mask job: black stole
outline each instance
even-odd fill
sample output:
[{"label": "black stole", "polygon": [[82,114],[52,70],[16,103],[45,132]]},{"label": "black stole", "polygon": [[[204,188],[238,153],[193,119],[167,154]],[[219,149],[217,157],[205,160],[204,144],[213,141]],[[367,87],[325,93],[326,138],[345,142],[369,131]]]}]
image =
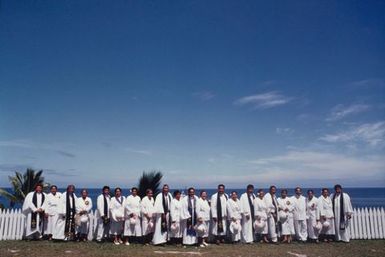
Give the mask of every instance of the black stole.
[{"label": "black stole", "polygon": [[169,194],[165,195],[162,193],[162,201],[163,211],[164,211],[162,215],[161,216],[161,232],[163,233],[168,231],[167,213],[169,212],[169,204],[171,201]]},{"label": "black stole", "polygon": [[66,217],[65,228],[65,235],[68,237],[72,237],[75,233],[75,224],[74,217],[76,212],[75,201],[75,197],[72,193],[72,209],[71,207],[70,200],[70,195],[68,192],[66,195],[66,212],[65,219]]},{"label": "black stole", "polygon": [[[196,200],[194,196],[192,199],[188,196],[188,211],[190,215],[190,218],[187,219],[187,234],[193,236],[197,235],[196,234],[194,227],[196,223]],[[193,200],[193,205],[192,203]]]},{"label": "black stole", "polygon": [[[343,192],[341,192],[340,195],[340,222],[339,229],[341,230],[345,230],[345,218],[344,205],[344,201]],[[337,195],[338,194],[334,194],[333,197],[332,206],[333,204],[333,211],[335,217],[335,199]]]},{"label": "black stole", "polygon": [[221,198],[219,193],[217,193],[217,233],[219,234],[224,232],[223,223],[222,211]]},{"label": "black stole", "polygon": [[254,212],[254,208],[253,203],[250,196],[252,196],[253,200],[255,199],[255,196],[252,194],[249,195],[248,193],[247,198],[248,196],[248,201],[250,209],[251,216],[252,220],[254,220],[254,216],[255,216]]},{"label": "black stole", "polygon": [[[40,208],[43,204],[45,199],[45,197],[43,193],[41,193],[42,198],[41,205],[38,207],[37,204],[37,192],[34,192],[32,199],[32,202],[35,207],[35,208]],[[32,212],[31,219],[31,228],[34,229],[37,227],[37,214],[36,212]],[[42,212],[39,213],[40,218],[39,221],[39,225],[41,224],[44,219],[44,213]]]},{"label": "black stole", "polygon": [[275,208],[275,215],[273,215],[274,221],[277,222],[277,217],[278,219],[277,215],[278,217],[277,207],[277,203],[276,205],[275,199],[273,194],[270,194],[272,198],[272,202]]}]

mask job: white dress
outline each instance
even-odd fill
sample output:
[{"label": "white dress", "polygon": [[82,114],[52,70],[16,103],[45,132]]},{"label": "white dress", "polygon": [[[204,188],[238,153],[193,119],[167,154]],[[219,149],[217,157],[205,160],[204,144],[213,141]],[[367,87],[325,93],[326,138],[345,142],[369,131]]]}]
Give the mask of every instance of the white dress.
[{"label": "white dress", "polygon": [[242,237],[242,241],[245,243],[251,243],[254,241],[253,224],[254,217],[252,217],[252,215],[250,207],[249,198],[250,198],[252,205],[251,209],[252,208],[254,209],[253,203],[255,198],[256,198],[254,194],[249,195],[247,192],[242,194],[240,200],[242,216],[242,234],[241,232]]},{"label": "white dress", "polygon": [[326,197],[321,196],[319,199],[319,207],[320,215],[325,219],[321,219],[321,223],[323,224],[327,221],[330,225],[327,227],[323,227],[320,233],[322,234],[329,235],[335,235],[335,226],[333,208],[332,201],[329,196],[325,198]]},{"label": "white dress", "polygon": [[176,229],[170,229],[170,238],[182,238],[183,234],[183,232],[181,228],[181,224],[182,220],[181,219],[182,205],[181,200],[178,200],[174,198],[171,202],[171,210],[170,208],[171,222],[176,225],[171,225],[176,227]]},{"label": "white dress", "polygon": [[123,233],[124,227],[124,212],[125,214],[124,205],[125,197],[123,196],[118,197],[120,198],[114,197],[111,198],[110,207],[111,224],[110,225],[110,234],[115,236],[120,235]]},{"label": "white dress", "polygon": [[[188,196],[185,196],[181,201],[182,205],[181,216],[181,228],[183,232],[183,244],[186,245],[193,245],[197,243],[197,234],[195,231],[195,227],[197,224],[197,219],[196,206],[198,198],[197,196],[193,196],[195,197],[193,199]],[[193,228],[189,228],[187,222],[191,217],[191,221]],[[189,202],[189,200],[192,208],[191,215],[188,208]],[[195,217],[193,216],[196,215]]]},{"label": "white dress", "polygon": [[[339,241],[349,242],[350,240],[350,234],[349,229],[350,221],[347,217],[347,215],[351,215],[353,214],[353,210],[350,198],[348,194],[344,193],[343,192],[344,208],[344,213],[341,213],[340,206],[340,202],[341,194],[335,196],[334,201],[335,226],[335,232],[336,240]],[[345,224],[340,224],[341,222],[340,221],[341,215],[344,215]],[[341,225],[345,225],[345,229],[341,229]],[[329,197],[333,200],[334,195],[333,194]]]},{"label": "white dress", "polygon": [[155,201],[155,208],[156,214],[155,229],[153,239],[152,241],[154,245],[163,244],[167,242],[169,235],[170,224],[169,223],[169,217],[170,213],[169,213],[172,197],[170,193],[168,193],[165,197],[166,204],[168,207],[168,211],[165,218],[166,218],[167,230],[167,231],[162,232],[162,214],[164,214],[163,199],[164,195],[163,193],[159,193],[156,198]]},{"label": "white dress", "polygon": [[216,236],[226,236],[227,228],[227,221],[226,223],[227,215],[227,199],[228,199],[227,195],[223,194],[220,197],[221,208],[222,216],[222,222],[223,230],[222,232],[218,232],[218,223],[217,202],[218,193],[216,193],[212,195],[211,200],[211,209],[212,219],[216,218],[217,220],[216,222],[212,221],[212,234]]},{"label": "white dress", "polygon": [[76,207],[76,212],[79,213],[83,211],[86,211],[87,213],[80,216],[84,216],[88,217],[87,221],[85,222],[81,222],[80,226],[77,227],[78,234],[79,233],[88,235],[89,229],[90,219],[90,215],[92,208],[92,202],[91,198],[87,197],[84,199],[81,197],[80,196],[77,200]]},{"label": "white dress", "polygon": [[150,199],[146,196],[142,199],[141,204],[142,226],[142,235],[146,235],[150,234],[154,232],[155,213],[156,211],[154,205],[154,199],[152,198]]},{"label": "white dress", "polygon": [[55,226],[57,222],[58,216],[59,218],[58,211],[58,207],[60,204],[62,195],[60,192],[56,192],[55,196],[51,193],[47,194],[46,200],[47,202],[47,206],[46,213],[48,216],[46,229],[45,234],[50,235],[52,235],[54,230],[55,230]]},{"label": "white dress", "polygon": [[[39,214],[36,215],[36,225],[31,227],[32,223],[32,213],[36,211],[37,209],[42,208],[44,211],[47,207],[47,198],[45,194],[46,193],[36,193],[36,207],[33,202],[33,197],[35,194],[35,192],[30,192],[26,196],[24,201],[22,211],[23,209],[23,213],[26,217],[26,235],[27,237],[32,235],[36,233],[37,236],[42,236],[44,227],[44,217],[42,220]],[[43,200],[44,197],[44,202]]]},{"label": "white dress", "polygon": [[[138,237],[142,236],[141,219],[141,200],[139,196],[135,196],[131,195],[126,198],[126,199],[124,203],[125,215],[126,218],[124,228],[124,235],[127,236],[133,236]],[[135,220],[135,223],[131,222]]]},{"label": "white dress", "polygon": [[277,199],[275,195],[273,197],[270,193],[266,193],[264,197],[264,199],[266,206],[268,209],[267,221],[268,225],[268,230],[269,236],[272,241],[273,242],[277,242],[278,238],[277,240],[276,224],[277,225],[273,215],[274,214],[278,215],[278,204]]},{"label": "white dress", "polygon": [[[227,217],[229,221],[229,227],[231,235],[232,241],[235,242],[239,241],[241,238],[241,230],[242,232],[241,221],[242,217],[240,201],[238,199],[234,201],[234,200],[230,198],[227,202]],[[234,227],[238,227],[235,231]]]},{"label": "white dress", "polygon": [[[293,219],[293,213],[294,207],[292,201],[290,197],[286,197],[284,198],[278,198],[277,200],[279,208],[279,216],[281,223],[281,229],[282,227],[281,234],[284,235],[290,235],[295,234]],[[282,214],[287,215],[287,219],[282,221],[281,216]]]},{"label": "white dress", "polygon": [[206,229],[205,228],[205,233],[201,236],[206,239],[209,235],[210,227],[210,206],[207,200],[202,200],[204,199],[200,198],[197,200],[196,207],[196,211],[198,219],[202,219],[203,222]]},{"label": "white dress", "polygon": [[307,221],[308,237],[311,239],[318,239],[319,233],[319,232],[315,227],[320,217],[319,218],[318,200],[317,198],[313,196],[313,197],[310,201],[309,198],[306,198],[306,208],[307,216],[306,214]]},{"label": "white dress", "polygon": [[255,231],[258,234],[268,234],[268,222],[267,224],[269,209],[266,205],[265,201],[264,200],[259,198],[260,197],[256,197],[254,200],[254,208],[255,220],[262,221],[262,222],[264,225],[262,228]]},{"label": "white dress", "polygon": [[301,241],[306,241],[308,235],[307,231],[306,212],[306,198],[302,195],[298,197],[294,196],[291,197],[291,198],[294,204],[294,210],[293,214],[294,222],[294,226],[297,239]]}]

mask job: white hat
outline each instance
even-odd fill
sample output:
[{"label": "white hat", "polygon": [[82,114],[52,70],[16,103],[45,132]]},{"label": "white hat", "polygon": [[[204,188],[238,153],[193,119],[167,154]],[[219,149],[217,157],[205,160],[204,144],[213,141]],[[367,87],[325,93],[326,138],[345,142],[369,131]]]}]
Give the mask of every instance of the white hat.
[{"label": "white hat", "polygon": [[152,230],[154,226],[154,224],[152,220],[148,222],[148,230]]},{"label": "white hat", "polygon": [[175,223],[177,222],[173,223],[172,223],[170,228],[173,233],[177,233],[179,230],[179,223]]},{"label": "white hat", "polygon": [[240,222],[238,221],[232,221],[230,225],[230,232],[234,234],[236,234],[241,231],[242,228]]},{"label": "white hat", "polygon": [[261,220],[256,220],[254,223],[254,227],[257,232],[261,232],[265,227],[265,221]]},{"label": "white hat", "polygon": [[135,217],[131,217],[129,220],[129,224],[131,225],[135,225],[136,223],[136,218]]},{"label": "white hat", "polygon": [[197,226],[196,226],[195,230],[198,234],[199,235],[204,235],[206,233],[207,229],[205,225],[205,224],[202,223],[200,224]]},{"label": "white hat", "polygon": [[323,225],[319,222],[317,222],[313,227],[315,230],[320,231],[322,229]]},{"label": "white hat", "polygon": [[83,223],[87,223],[89,219],[88,215],[81,215],[80,222]]},{"label": "white hat", "polygon": [[328,227],[329,229],[330,223],[331,222],[326,221],[322,224],[323,228],[327,229]]},{"label": "white hat", "polygon": [[285,222],[288,218],[288,213],[283,211],[279,211],[279,219],[281,222]]},{"label": "white hat", "polygon": [[123,211],[119,210],[117,210],[115,214],[115,216],[117,219],[121,219],[124,218],[124,214]]}]

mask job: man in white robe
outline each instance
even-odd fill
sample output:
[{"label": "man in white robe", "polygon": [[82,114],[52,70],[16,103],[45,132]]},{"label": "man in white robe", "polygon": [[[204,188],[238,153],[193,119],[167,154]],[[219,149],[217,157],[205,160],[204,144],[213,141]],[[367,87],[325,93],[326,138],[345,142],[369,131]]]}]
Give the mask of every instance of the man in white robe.
[{"label": "man in white robe", "polygon": [[169,192],[169,187],[166,183],[162,188],[162,192],[158,194],[155,200],[156,219],[155,224],[155,230],[152,242],[155,245],[163,245],[168,241],[170,225],[169,213],[172,196]]},{"label": "man in white robe", "polygon": [[23,213],[26,217],[26,238],[31,239],[38,239],[42,238],[44,227],[45,215],[45,211],[47,207],[46,200],[46,195],[42,191],[43,188],[41,184],[37,184],[35,187],[35,191],[27,194],[24,201],[22,209]]},{"label": "man in white robe", "polygon": [[327,188],[323,188],[322,191],[322,195],[319,199],[320,220],[321,220],[322,225],[322,229],[320,233],[320,239],[321,237],[324,242],[330,242],[334,241],[335,237],[335,228],[334,217],[333,206],[331,198],[329,196],[329,191]]},{"label": "man in white robe", "polygon": [[332,202],[333,206],[335,225],[335,237],[336,241],[341,241],[347,243],[350,241],[350,234],[349,230],[350,220],[352,216],[353,212],[352,204],[351,203],[350,196],[346,193],[342,191],[342,185],[335,185],[334,190],[335,188],[335,193],[331,195]]},{"label": "man in white robe", "polygon": [[59,216],[56,225],[56,229],[53,234],[53,239],[58,240],[70,241],[75,239],[75,230],[76,226],[75,222],[76,206],[76,202],[77,198],[74,193],[75,189],[74,185],[68,185],[65,193],[63,193],[62,198],[61,204],[58,212]]},{"label": "man in white robe", "polygon": [[147,245],[152,241],[154,230],[155,224],[154,226],[155,220],[156,210],[154,205],[155,203],[153,196],[153,192],[151,189],[147,189],[146,192],[146,196],[142,198],[141,205],[142,226],[143,242],[146,246]]},{"label": "man in white robe", "polygon": [[182,222],[182,208],[181,193],[179,190],[175,190],[173,194],[174,197],[171,202],[170,213],[171,219],[170,236],[170,240],[171,244],[181,245],[183,242],[183,232],[181,224]]},{"label": "man in white robe", "polygon": [[212,234],[214,235],[216,244],[224,243],[227,231],[227,210],[226,205],[227,207],[227,201],[228,197],[225,193],[225,186],[221,183],[218,187],[217,193],[213,194],[211,198],[211,202],[212,226]]},{"label": "man in white robe", "polygon": [[[195,194],[195,189],[191,187],[191,188],[188,189],[188,195],[186,196],[181,200],[182,204],[181,218],[182,220],[181,224],[183,233],[183,244],[186,245],[196,245],[197,243],[197,234],[196,232],[197,220],[196,205],[198,198]],[[202,246],[204,247],[203,243]]]},{"label": "man in white robe", "polygon": [[255,230],[256,237],[256,241],[262,243],[269,243],[269,241],[267,237],[268,233],[268,214],[270,213],[270,209],[267,206],[264,199],[265,194],[264,193],[263,189],[259,189],[257,193],[257,197],[254,200],[254,209],[255,221],[253,225]]},{"label": "man in white robe", "polygon": [[292,235],[295,234],[293,219],[293,214],[294,206],[290,197],[287,196],[288,193],[286,189],[282,189],[281,192],[281,197],[277,199],[279,212],[278,213],[279,219],[281,223],[281,235],[283,238],[282,243],[291,243],[292,239]]},{"label": "man in white robe", "polygon": [[131,195],[127,197],[124,204],[125,212],[125,217],[126,217],[124,229],[124,235],[126,238],[126,246],[130,243],[134,242],[138,243],[142,235],[141,220],[141,198],[137,195],[138,189],[134,186],[131,190]]},{"label": "man in white robe", "polygon": [[81,192],[81,197],[77,198],[76,206],[77,220],[78,218],[77,224],[78,241],[87,241],[89,231],[90,221],[90,215],[92,208],[92,201],[90,197],[88,197],[88,191],[84,188]]},{"label": "man in white robe", "polygon": [[255,197],[256,199],[254,192],[254,186],[252,185],[248,185],[245,193],[242,194],[240,200],[242,215],[242,242],[247,243],[252,243],[254,240],[254,230],[253,228],[255,214],[254,216],[254,208],[253,204]]},{"label": "man in white robe", "polygon": [[230,198],[227,202],[227,215],[229,222],[229,228],[231,236],[231,241],[234,243],[240,242],[242,229],[241,222],[242,217],[241,206],[240,202],[238,198],[237,192],[233,191]]},{"label": "man in white robe", "polygon": [[314,196],[314,194],[313,190],[308,190],[308,196],[306,199],[306,214],[307,222],[308,238],[313,242],[318,243],[319,241],[318,239],[320,230],[318,228],[317,223],[318,223],[320,219],[318,205],[318,198]]},{"label": "man in white robe", "polygon": [[278,219],[278,204],[276,196],[276,187],[274,186],[270,186],[269,191],[269,192],[265,194],[264,199],[265,204],[268,209],[267,219],[268,227],[269,238],[271,242],[276,244],[278,241],[278,233],[277,235],[278,229],[277,225]]},{"label": "man in white robe", "polygon": [[47,224],[46,228],[45,233],[48,237],[48,240],[52,240],[53,230],[54,232],[56,230],[55,226],[57,222],[58,217],[59,217],[58,213],[58,209],[60,205],[62,200],[61,201],[62,194],[59,192],[57,192],[57,186],[53,184],[50,188],[50,193],[48,194],[46,199],[47,203],[47,208],[45,212],[45,214],[47,218]]},{"label": "man in white robe", "polygon": [[203,190],[203,191],[200,192],[200,197],[197,201],[196,209],[198,221],[202,223],[197,231],[198,237],[198,241],[205,246],[208,246],[208,240],[210,229],[210,206],[207,199],[207,192]]},{"label": "man in white robe", "polygon": [[294,205],[293,217],[294,221],[294,226],[296,235],[296,239],[300,242],[305,243],[307,239],[308,233],[307,233],[306,212],[306,199],[302,194],[302,190],[300,187],[296,187],[295,190],[295,194],[292,198]]},{"label": "man in white robe", "polygon": [[110,187],[108,186],[104,186],[102,190],[102,194],[99,195],[97,199],[96,220],[97,218],[97,228],[96,232],[97,234],[96,238],[97,242],[101,242],[101,241],[109,238],[110,224],[110,211],[109,213],[111,199],[110,198]]}]

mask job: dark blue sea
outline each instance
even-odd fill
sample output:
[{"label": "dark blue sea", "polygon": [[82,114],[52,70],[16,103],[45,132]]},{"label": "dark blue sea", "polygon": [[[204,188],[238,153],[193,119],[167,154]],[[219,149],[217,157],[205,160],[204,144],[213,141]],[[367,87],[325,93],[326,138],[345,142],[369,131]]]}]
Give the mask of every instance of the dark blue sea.
[{"label": "dark blue sea", "polygon": [[[352,201],[353,207],[385,207],[385,187],[381,188],[344,188],[344,192],[348,193],[350,196]],[[89,188],[88,190],[90,198],[92,199],[94,204],[95,209],[96,201],[97,196],[101,193],[101,189]],[[245,189],[225,189],[228,194],[233,191],[237,191],[239,195],[245,191]],[[9,202],[0,195],[0,203],[4,204],[6,208],[9,207]],[[316,196],[320,196],[321,188],[312,188]],[[216,192],[216,189],[205,189],[210,196]],[[129,189],[123,189],[123,195],[129,195]],[[293,195],[295,189],[288,189],[289,195]],[[77,196],[80,196],[80,187],[76,191]],[[309,188],[303,188],[304,195]],[[187,192],[187,189],[179,189],[180,191]],[[59,189],[60,192],[64,192],[66,189]],[[279,195],[280,189],[278,188],[277,196]],[[200,188],[195,191],[199,194]],[[11,192],[11,189],[7,188],[7,191]],[[329,192],[334,192],[331,188]],[[265,192],[269,191],[265,188]],[[171,189],[171,193],[172,191],[175,189]],[[18,208],[19,206],[15,206]]]}]

